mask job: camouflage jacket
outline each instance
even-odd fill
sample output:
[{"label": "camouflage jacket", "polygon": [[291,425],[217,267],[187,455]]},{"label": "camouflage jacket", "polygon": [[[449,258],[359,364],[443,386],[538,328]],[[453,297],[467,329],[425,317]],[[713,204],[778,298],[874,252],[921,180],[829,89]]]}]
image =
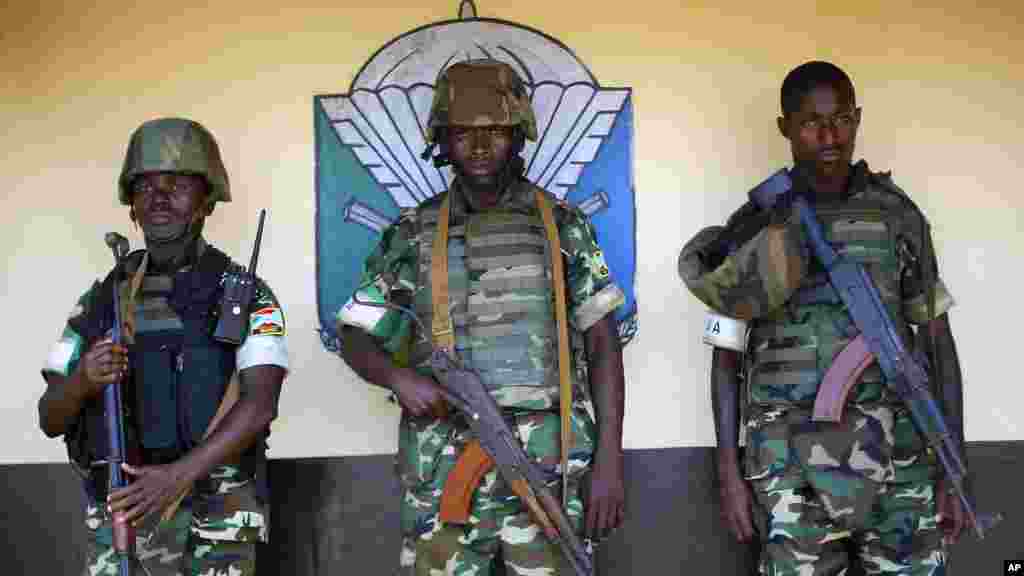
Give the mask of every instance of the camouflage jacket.
[{"label": "camouflage jacket", "polygon": [[[793,212],[786,221],[769,224],[750,240],[741,245],[713,270],[705,268],[699,256],[700,248],[712,242],[725,228],[715,227],[704,229],[686,245],[680,259],[681,274],[693,294],[720,313],[752,321],[748,348],[748,387],[752,403],[768,405],[805,405],[813,402],[822,375],[856,331],[841,300],[816,297],[828,283],[824,269],[810,254],[798,216]],[[928,224],[922,213],[892,181],[888,174],[870,172],[863,161],[854,166],[849,191],[837,202],[818,201],[817,210],[829,240],[840,254],[865,266],[895,322],[907,338],[911,336],[910,324],[921,324],[946,312],[954,302],[938,275],[937,262],[931,249]],[[852,402],[870,402],[888,399],[882,376],[876,365],[866,371],[851,397]],[[748,203],[731,216],[727,229],[738,218],[748,217],[756,210]],[[933,308],[929,311],[929,295],[934,297]]]},{"label": "camouflage jacket", "polygon": [[[487,346],[494,350],[493,341],[462,331],[463,326],[492,326],[516,314],[500,305],[518,301],[524,310],[546,310],[544,322],[553,324],[550,287],[542,286],[548,266],[543,230],[536,234],[539,217],[535,215],[534,185],[522,180],[506,189],[496,209],[476,211],[456,182],[452,189],[449,249],[450,306],[456,329],[456,347],[473,368],[478,370],[487,385]],[[442,197],[438,196],[413,210],[404,212],[398,222],[384,232],[379,246],[367,260],[361,286],[373,286],[391,302],[413,307],[425,326],[430,326],[430,262],[433,234]],[[564,259],[570,329],[577,385],[584,382],[581,334],[624,302],[623,292],[614,284],[590,223],[580,211],[552,199]],[[428,374],[429,340],[417,337],[411,318],[389,309],[371,331],[383,348]],[[498,404],[530,410],[551,408],[557,397],[557,382],[553,392],[526,391],[524,385],[519,392],[493,390]],[[519,351],[528,355],[515,366],[547,364],[553,345],[553,335],[538,328],[529,331],[530,342]],[[518,258],[520,247],[511,246],[507,249],[489,241],[474,245],[472,229],[490,225],[504,227],[490,238],[499,242],[514,236],[515,242],[532,244],[527,258]],[[353,324],[342,309],[338,316],[339,322]],[[514,290],[495,288],[519,283]],[[535,269],[542,271],[535,284]],[[524,325],[537,320],[531,316]]]}]

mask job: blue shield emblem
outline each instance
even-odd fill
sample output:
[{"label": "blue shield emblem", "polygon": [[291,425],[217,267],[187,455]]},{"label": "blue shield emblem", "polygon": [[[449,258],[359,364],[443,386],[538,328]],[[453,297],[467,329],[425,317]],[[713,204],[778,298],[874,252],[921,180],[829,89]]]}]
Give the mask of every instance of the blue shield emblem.
[{"label": "blue shield emblem", "polygon": [[621,341],[628,343],[637,331],[637,307],[634,288],[636,215],[633,176],[633,108],[630,88],[604,88],[568,47],[540,31],[509,21],[476,17],[464,1],[462,18],[433,23],[403,34],[378,50],[357,74],[346,94],[314,96],[315,149],[317,298],[322,340],[327,350],[339,350],[334,317],[356,289],[367,257],[379,241],[381,232],[399,216],[400,209],[412,207],[446,190],[452,178],[449,166],[439,169],[420,157],[426,146],[424,135],[435,81],[440,71],[459,59],[492,58],[510,63],[526,82],[538,123],[538,142],[528,142],[523,152],[528,179],[585,212],[594,225],[611,274],[626,296],[626,304],[617,311]]}]

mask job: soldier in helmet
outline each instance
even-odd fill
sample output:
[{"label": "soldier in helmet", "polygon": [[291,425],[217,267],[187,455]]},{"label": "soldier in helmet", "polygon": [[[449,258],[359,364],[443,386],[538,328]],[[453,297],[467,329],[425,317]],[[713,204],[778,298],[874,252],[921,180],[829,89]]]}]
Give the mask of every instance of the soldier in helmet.
[{"label": "soldier in helmet", "polygon": [[[267,541],[268,501],[264,472],[266,440],[288,364],[282,309],[270,289],[259,279],[242,345],[226,344],[213,338],[225,274],[239,269],[226,255],[205,241],[201,229],[217,203],[230,201],[229,183],[215,139],[200,123],[168,117],[144,123],[132,134],[118,185],[120,203],[129,206],[129,218],[142,229],[146,248],[127,255],[121,285],[114,287],[114,274],[95,284],[78,300],[42,371],[48,387],[39,402],[40,427],[48,437],[64,436],[73,465],[83,475],[86,498],[87,574],[117,574],[117,560],[111,542],[113,522],[135,524],[140,575],[255,574],[255,543]],[[130,460],[123,468],[131,484],[107,494],[102,389],[119,378],[123,386],[125,423]],[[114,288],[121,292],[123,346],[110,341]]]},{"label": "soldier in helmet", "polygon": [[[344,360],[366,381],[391,390],[402,408],[397,466],[401,485],[402,571],[408,574],[488,574],[498,553],[510,574],[558,573],[561,567],[557,543],[549,542],[509,487],[493,469],[472,490],[469,524],[448,523],[441,512],[441,502],[451,490],[449,473],[458,468],[470,438],[467,422],[456,412],[447,410],[429,367],[432,346],[451,346],[490,390],[524,448],[557,487],[560,476],[560,430],[569,428],[567,515],[586,536],[599,540],[620,524],[624,515],[621,435],[624,391],[621,353],[613,311],[624,302],[623,292],[612,282],[593,229],[582,213],[555,199],[524,179],[521,154],[525,141],[537,139],[535,120],[523,82],[509,65],[492,59],[456,63],[439,75],[427,133],[428,143],[439,148],[435,164],[452,163],[455,177],[448,191],[401,215],[367,261],[361,289],[338,314]],[[558,337],[553,283],[566,285],[570,375],[564,385],[571,393],[560,394]],[[561,279],[551,277],[550,239],[542,221],[541,202],[552,205],[565,273]],[[419,317],[419,324],[399,312],[360,304],[367,298],[402,306]],[[562,400],[572,404],[568,421],[561,421],[558,408]],[[437,239],[448,235],[439,259],[431,256]],[[444,269],[437,261],[444,258],[447,265],[446,282],[435,282]]]},{"label": "soldier in helmet", "polygon": [[[877,363],[865,364],[843,381],[852,387],[842,402],[838,424],[812,418],[820,390],[826,387],[841,354],[859,331],[821,264],[809,254],[798,214],[785,198],[769,211],[748,202],[725,225],[705,228],[682,249],[679,272],[692,293],[714,310],[705,339],[714,346],[711,380],[718,441],[718,473],[723,521],[740,541],[757,540],[762,547],[761,574],[822,576],[844,574],[851,564],[848,551],[853,548],[866,574],[944,575],[946,542],[957,540],[965,520],[961,504],[900,399],[890,388]],[[948,424],[962,452],[961,376],[947,312],[954,302],[940,277],[926,217],[886,173],[872,172],[864,161],[852,162],[861,113],[850,77],[832,63],[814,61],[794,68],[783,81],[778,128],[791,147],[796,178],[805,181],[828,240],[842,255],[865,266],[901,336],[926,356]],[[746,440],[745,455],[739,452],[741,424]]]}]

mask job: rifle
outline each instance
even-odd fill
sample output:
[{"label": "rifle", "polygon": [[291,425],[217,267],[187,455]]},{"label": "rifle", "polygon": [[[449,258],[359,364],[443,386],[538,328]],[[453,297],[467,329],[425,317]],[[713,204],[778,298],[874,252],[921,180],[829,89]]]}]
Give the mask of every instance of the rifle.
[{"label": "rifle", "polygon": [[549,539],[557,541],[564,555],[578,576],[591,576],[593,572],[592,561],[586,549],[575,533],[559,502],[551,492],[540,471],[528,457],[514,436],[492,396],[475,373],[463,367],[443,349],[435,348],[431,356],[431,367],[446,400],[465,416],[482,449],[496,465],[501,475],[528,508]]},{"label": "rifle", "polygon": [[257,234],[248,269],[241,271],[234,268],[229,269],[224,280],[223,294],[220,305],[219,319],[213,337],[219,341],[239,346],[245,338],[245,333],[248,328],[249,307],[254,296],[256,280],[255,273],[261,245],[266,210],[261,208],[258,224]]},{"label": "rifle", "polygon": [[[586,546],[580,541],[557,499],[552,494],[540,471],[525,453],[504,418],[499,407],[476,373],[467,369],[442,347],[434,346],[431,356],[431,368],[445,400],[464,415],[477,439],[464,449],[469,453],[466,475],[480,478],[492,467],[496,465],[502,477],[525,504],[550,540],[558,542],[563,554],[578,576],[592,576],[594,572],[590,553],[592,542]],[[452,492],[447,481],[441,504],[442,521],[464,523],[468,520],[471,492],[478,482],[459,477],[461,472],[453,471],[449,476],[449,480],[455,479]],[[365,286],[356,290],[352,300],[359,306],[393,309],[409,317],[417,326],[422,338],[429,334],[413,310],[380,299],[362,300],[358,295]]]},{"label": "rifle", "polygon": [[[108,493],[128,485],[122,469],[122,464],[126,462],[126,449],[120,377],[119,379],[104,388],[104,409],[107,437],[107,454],[106,463],[108,474]],[[105,236],[105,242],[112,250],[115,262],[113,289],[113,300],[114,318],[112,330],[112,342],[117,345],[123,345],[122,330],[122,312],[120,300],[120,289],[123,273],[123,261],[129,250],[129,242],[125,237],[115,232],[108,232]],[[132,576],[134,572],[135,542],[135,529],[128,523],[115,523],[113,525],[113,545],[118,558],[118,576]]]},{"label": "rifle", "polygon": [[[843,371],[853,375],[845,381],[854,380],[872,359],[878,362],[888,385],[905,404],[914,424],[937,456],[979,540],[1002,519],[1001,514],[978,514],[964,487],[967,470],[940,409],[930,391],[927,371],[906,348],[901,336],[881,299],[877,288],[862,265],[839,255],[825,239],[823,230],[816,213],[802,193],[807,187],[806,178],[797,177],[797,190],[788,170],[782,169],[750,191],[750,197],[761,209],[770,210],[782,196],[792,202],[808,235],[813,252],[827,272],[830,283],[845,306],[860,334],[846,347],[850,349]],[[823,407],[845,401],[845,393],[830,390],[822,390],[833,399],[822,399]],[[833,408],[830,415],[823,408],[818,415],[818,401],[822,398],[820,390],[816,403],[816,415],[825,420],[837,420],[840,412]]]}]

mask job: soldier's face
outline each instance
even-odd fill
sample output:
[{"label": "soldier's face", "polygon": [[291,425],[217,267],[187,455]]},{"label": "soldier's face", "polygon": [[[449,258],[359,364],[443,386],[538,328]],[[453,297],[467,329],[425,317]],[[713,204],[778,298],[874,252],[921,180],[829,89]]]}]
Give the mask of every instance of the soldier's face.
[{"label": "soldier's face", "polygon": [[149,240],[171,240],[180,236],[194,219],[206,216],[202,213],[207,193],[206,182],[201,176],[160,172],[140,174],[132,183],[132,205],[137,220]]},{"label": "soldier's face", "polygon": [[508,160],[513,142],[513,131],[511,127],[501,126],[466,127],[453,125],[450,129],[450,156],[458,174],[470,187],[479,188],[497,185],[498,176]]},{"label": "soldier's face", "polygon": [[779,127],[785,137],[790,140],[794,161],[814,163],[816,174],[820,177],[828,177],[845,173],[849,168],[855,146],[855,142],[860,120],[860,109],[856,107],[853,95],[848,87],[839,88],[823,85],[815,88],[803,97],[800,110],[786,115],[779,119]]}]

